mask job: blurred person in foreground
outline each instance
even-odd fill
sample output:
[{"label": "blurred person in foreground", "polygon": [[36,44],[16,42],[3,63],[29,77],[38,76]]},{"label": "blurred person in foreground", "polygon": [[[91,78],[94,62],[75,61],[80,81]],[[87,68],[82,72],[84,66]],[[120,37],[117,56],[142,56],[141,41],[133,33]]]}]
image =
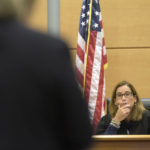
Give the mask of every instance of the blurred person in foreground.
[{"label": "blurred person in foreground", "polygon": [[115,134],[150,134],[150,112],[144,108],[144,107],[133,85],[130,83],[126,81],[122,81],[115,86],[112,96],[109,106],[109,114],[106,115],[101,119],[97,129],[97,134],[104,134],[108,135]]},{"label": "blurred person in foreground", "polygon": [[67,150],[77,150],[86,148],[90,140],[91,134],[92,133],[87,108],[83,99],[75,79],[73,68],[70,60],[68,48],[64,42],[51,36],[31,30],[20,23],[22,18],[25,18],[34,0],[0,0],[0,149],[3,150]]}]

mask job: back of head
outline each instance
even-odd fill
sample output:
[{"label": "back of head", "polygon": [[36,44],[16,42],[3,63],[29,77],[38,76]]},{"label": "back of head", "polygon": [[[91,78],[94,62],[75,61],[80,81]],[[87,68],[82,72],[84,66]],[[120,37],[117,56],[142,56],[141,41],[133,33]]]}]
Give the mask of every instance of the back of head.
[{"label": "back of head", "polygon": [[28,13],[32,5],[32,3],[36,0],[0,0],[0,19],[11,18],[21,19],[25,17]]}]

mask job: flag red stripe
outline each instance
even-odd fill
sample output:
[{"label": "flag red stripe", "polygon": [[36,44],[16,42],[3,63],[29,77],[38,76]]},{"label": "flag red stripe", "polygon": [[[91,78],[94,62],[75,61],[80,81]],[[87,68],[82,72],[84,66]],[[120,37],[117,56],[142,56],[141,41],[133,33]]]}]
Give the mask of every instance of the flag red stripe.
[{"label": "flag red stripe", "polygon": [[78,80],[78,81],[82,88],[83,86],[83,76],[76,66],[75,65],[75,70]]},{"label": "flag red stripe", "polygon": [[104,37],[102,38],[103,46],[105,46],[105,42]]},{"label": "flag red stripe", "polygon": [[81,61],[84,63],[84,56],[85,54],[81,47],[77,44],[77,54]]},{"label": "flag red stripe", "polygon": [[100,24],[101,30],[103,28],[103,24],[101,19]]},{"label": "flag red stripe", "polygon": [[[103,55],[103,64],[106,64],[107,62],[107,55],[104,55],[104,52]],[[104,50],[103,51],[105,44],[104,36],[102,39],[102,53]]]},{"label": "flag red stripe", "polygon": [[92,71],[94,58],[95,51],[96,39],[95,39],[97,36],[97,32],[95,31],[91,31],[90,33],[90,37],[89,46],[87,60],[86,73],[85,88],[84,95],[87,102],[88,104],[89,100],[89,96],[91,84]]},{"label": "flag red stripe", "polygon": [[103,57],[103,63],[106,64],[107,62],[107,56],[105,54]]}]

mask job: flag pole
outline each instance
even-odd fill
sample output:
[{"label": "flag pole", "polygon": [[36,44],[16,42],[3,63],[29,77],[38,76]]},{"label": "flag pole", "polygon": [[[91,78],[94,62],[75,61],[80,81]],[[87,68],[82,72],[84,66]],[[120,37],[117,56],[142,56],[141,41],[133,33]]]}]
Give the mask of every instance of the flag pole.
[{"label": "flag pole", "polygon": [[84,77],[83,90],[83,94],[84,96],[85,88],[86,74],[87,62],[88,53],[89,47],[90,33],[91,24],[92,12],[92,8],[93,0],[90,0],[90,5],[89,14],[89,18],[88,31],[88,37],[86,49],[86,56],[84,70]]}]

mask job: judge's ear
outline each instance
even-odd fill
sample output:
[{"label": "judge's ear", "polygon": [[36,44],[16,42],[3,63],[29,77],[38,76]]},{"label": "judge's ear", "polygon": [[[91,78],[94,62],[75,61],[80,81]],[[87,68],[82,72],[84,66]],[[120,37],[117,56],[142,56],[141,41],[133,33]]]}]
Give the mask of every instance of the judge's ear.
[{"label": "judge's ear", "polygon": [[114,99],[114,103],[117,107],[118,105],[116,99]]},{"label": "judge's ear", "polygon": [[133,96],[134,100],[134,103],[138,102],[137,101],[137,97],[135,96],[137,95]]}]

